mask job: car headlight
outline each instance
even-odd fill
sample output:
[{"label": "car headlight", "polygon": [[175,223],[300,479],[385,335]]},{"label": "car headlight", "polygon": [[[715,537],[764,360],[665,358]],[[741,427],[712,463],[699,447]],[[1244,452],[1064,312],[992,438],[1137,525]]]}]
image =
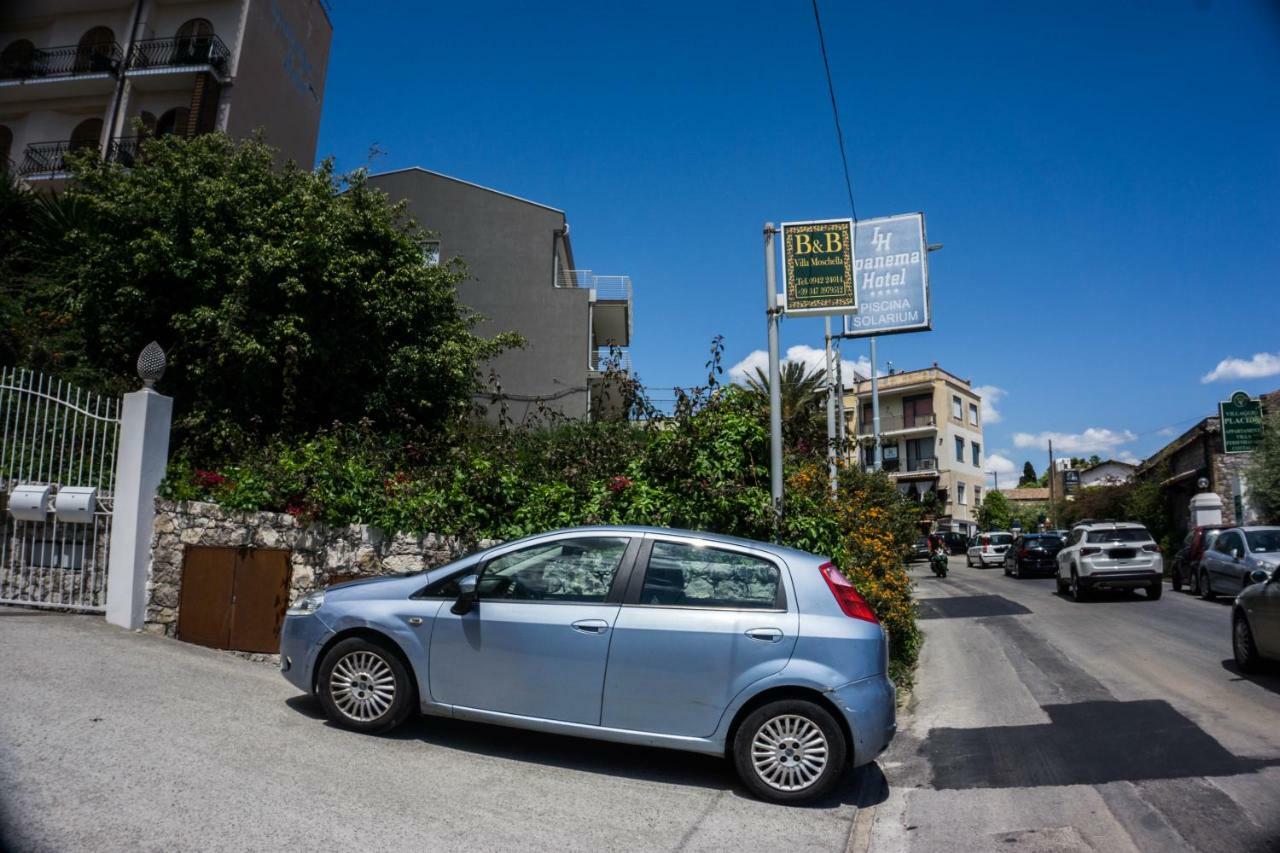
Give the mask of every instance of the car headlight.
[{"label": "car headlight", "polygon": [[322,606],[324,599],[324,591],[315,591],[306,594],[291,605],[286,612],[289,615],[308,615],[313,613]]}]

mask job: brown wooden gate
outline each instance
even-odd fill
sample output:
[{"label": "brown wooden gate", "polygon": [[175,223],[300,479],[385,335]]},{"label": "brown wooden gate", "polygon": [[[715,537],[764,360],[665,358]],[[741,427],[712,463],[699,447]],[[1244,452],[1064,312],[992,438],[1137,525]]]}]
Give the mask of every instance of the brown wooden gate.
[{"label": "brown wooden gate", "polygon": [[178,639],[213,648],[276,654],[279,650],[280,632],[288,602],[291,574],[290,551],[284,550],[239,548],[187,547],[184,556],[178,620]]}]

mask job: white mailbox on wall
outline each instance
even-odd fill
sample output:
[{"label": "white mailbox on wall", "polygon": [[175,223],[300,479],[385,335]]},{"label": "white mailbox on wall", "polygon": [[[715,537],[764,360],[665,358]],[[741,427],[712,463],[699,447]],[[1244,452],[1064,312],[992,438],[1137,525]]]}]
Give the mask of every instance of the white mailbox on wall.
[{"label": "white mailbox on wall", "polygon": [[54,510],[57,520],[61,523],[78,523],[83,524],[92,523],[96,505],[96,487],[63,487],[58,492],[54,500]]},{"label": "white mailbox on wall", "polygon": [[25,521],[45,521],[49,511],[52,489],[51,485],[31,484],[17,484],[9,496],[8,505],[9,512],[15,519]]}]

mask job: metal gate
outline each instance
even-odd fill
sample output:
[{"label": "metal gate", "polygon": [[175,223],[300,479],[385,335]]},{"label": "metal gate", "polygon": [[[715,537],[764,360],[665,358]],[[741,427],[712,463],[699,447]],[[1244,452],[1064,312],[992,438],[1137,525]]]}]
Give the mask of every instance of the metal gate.
[{"label": "metal gate", "polygon": [[102,612],[106,602],[107,567],[120,421],[120,399],[88,392],[52,377],[20,368],[0,368],[0,603]]}]

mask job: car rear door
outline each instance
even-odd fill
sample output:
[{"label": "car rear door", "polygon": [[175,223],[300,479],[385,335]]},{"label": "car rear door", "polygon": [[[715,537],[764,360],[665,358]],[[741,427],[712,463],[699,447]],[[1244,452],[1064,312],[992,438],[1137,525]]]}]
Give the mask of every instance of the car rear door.
[{"label": "car rear door", "polygon": [[1238,541],[1240,537],[1233,531],[1226,531],[1219,535],[1212,548],[1206,551],[1202,563],[1210,588],[1215,591],[1225,591],[1229,588],[1228,572],[1228,565],[1234,560],[1233,549],[1243,549],[1243,543]]},{"label": "car rear door", "polygon": [[640,547],[640,535],[597,533],[560,536],[497,553],[480,568],[477,606],[461,616],[442,606],[431,633],[428,675],[432,700],[464,710],[468,709],[595,725],[600,723],[601,695],[610,642],[625,581],[625,571]]},{"label": "car rear door", "polygon": [[797,640],[799,617],[785,564],[764,551],[689,538],[656,534],[648,538],[640,554],[616,622],[609,655],[601,724],[606,727],[696,737],[713,735],[726,707],[743,688],[786,667]]}]

